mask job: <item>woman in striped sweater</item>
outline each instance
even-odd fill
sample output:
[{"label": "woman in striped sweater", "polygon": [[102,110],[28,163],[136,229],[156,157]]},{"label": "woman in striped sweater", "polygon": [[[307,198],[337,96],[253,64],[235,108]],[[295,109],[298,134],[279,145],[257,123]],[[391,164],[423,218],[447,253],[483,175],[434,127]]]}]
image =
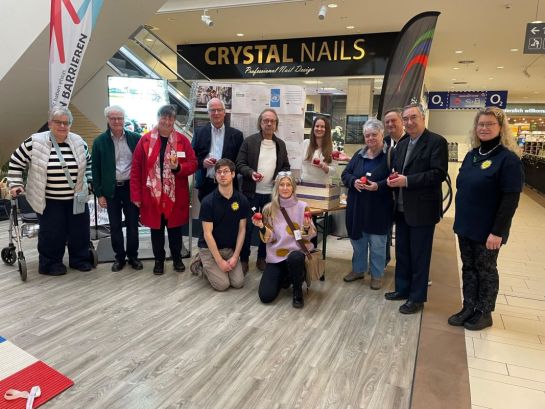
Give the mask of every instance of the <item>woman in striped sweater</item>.
[{"label": "woman in striped sweater", "polygon": [[[26,189],[27,200],[38,216],[40,226],[38,239],[39,267],[40,274],[56,276],[66,274],[66,266],[62,263],[66,244],[68,245],[69,259],[69,266],[80,271],[90,271],[92,267],[89,258],[90,227],[89,229],[89,210],[86,204],[82,213],[74,214],[74,196],[81,191],[83,195],[88,192],[87,179],[91,178],[91,157],[86,143],[79,135],[69,132],[73,118],[70,111],[63,107],[53,107],[49,114],[49,131],[34,134],[24,141],[11,156],[9,164],[8,179],[12,197],[24,192],[23,183],[23,171],[28,170]],[[63,161],[59,158],[54,142],[58,145]]]}]

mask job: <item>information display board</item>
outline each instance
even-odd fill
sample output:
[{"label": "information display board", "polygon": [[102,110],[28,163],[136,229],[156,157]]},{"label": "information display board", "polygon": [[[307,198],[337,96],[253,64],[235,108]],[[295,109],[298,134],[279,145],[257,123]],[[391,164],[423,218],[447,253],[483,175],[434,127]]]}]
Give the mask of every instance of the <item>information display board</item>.
[{"label": "information display board", "polygon": [[192,92],[194,96],[194,118],[193,123],[194,127],[201,126],[208,122],[208,116],[206,106],[209,100],[216,97],[225,102],[226,110],[225,122],[229,125],[242,131],[245,137],[258,132],[257,121],[259,114],[266,108],[272,108],[276,111],[279,118],[278,130],[274,133],[286,143],[291,169],[300,169],[302,160],[302,145],[304,137],[304,119],[306,94],[303,87],[297,86],[213,83],[209,82],[195,84],[196,89]]}]

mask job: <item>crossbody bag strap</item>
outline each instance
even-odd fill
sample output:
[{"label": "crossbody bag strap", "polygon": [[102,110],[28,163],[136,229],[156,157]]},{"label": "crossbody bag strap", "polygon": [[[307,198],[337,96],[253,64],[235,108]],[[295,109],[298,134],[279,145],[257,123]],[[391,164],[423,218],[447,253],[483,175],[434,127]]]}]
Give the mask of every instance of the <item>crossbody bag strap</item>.
[{"label": "crossbody bag strap", "polygon": [[[296,230],[293,223],[290,218],[285,209],[286,208],[280,207],[280,209],[288,225],[292,231],[293,233]],[[311,256],[310,253],[307,248],[304,244],[302,239],[300,240],[296,240],[296,241],[303,252],[310,260]]]},{"label": "crossbody bag strap", "polygon": [[72,179],[70,173],[69,173],[67,165],[64,159],[59,146],[54,137],[49,133],[50,140],[54,147],[56,152],[59,159],[60,164],[64,172],[67,179],[69,185],[72,190],[75,190],[75,184]]},{"label": "crossbody bag strap", "polygon": [[391,158],[392,146],[389,146],[387,152],[387,162],[388,172],[391,172],[392,168],[391,167]]}]

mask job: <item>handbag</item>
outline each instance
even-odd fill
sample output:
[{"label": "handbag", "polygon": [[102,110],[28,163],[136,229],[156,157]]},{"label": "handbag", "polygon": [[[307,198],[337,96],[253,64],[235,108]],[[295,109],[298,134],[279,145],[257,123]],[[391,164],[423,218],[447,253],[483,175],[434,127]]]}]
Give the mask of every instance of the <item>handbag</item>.
[{"label": "handbag", "polygon": [[[74,193],[73,204],[73,215],[81,214],[85,212],[88,194],[86,192],[83,191]],[[69,172],[65,161],[63,157],[60,149],[54,137],[53,138],[50,133],[50,139],[56,151],[61,166],[64,172],[70,187],[73,191],[75,189],[75,185]]]},{"label": "handbag", "polygon": [[0,200],[7,200],[11,199],[11,196],[8,184],[8,182],[6,177],[4,177],[0,182]]},{"label": "handbag", "polygon": [[[322,254],[321,250],[315,249],[311,252],[307,249],[302,239],[296,241],[304,254],[305,254],[305,281],[307,285],[307,288],[310,287],[312,281],[318,280],[325,275],[325,261]],[[293,233],[296,230],[290,218],[285,209],[286,208],[281,207],[280,209],[288,225]]]}]

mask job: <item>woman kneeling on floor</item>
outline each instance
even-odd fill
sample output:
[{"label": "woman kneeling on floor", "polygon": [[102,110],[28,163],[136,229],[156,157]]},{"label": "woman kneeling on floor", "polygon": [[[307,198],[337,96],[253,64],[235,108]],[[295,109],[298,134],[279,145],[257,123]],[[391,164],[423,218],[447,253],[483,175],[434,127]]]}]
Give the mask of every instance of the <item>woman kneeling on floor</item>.
[{"label": "woman kneeling on floor", "polygon": [[[270,203],[263,208],[263,215],[255,214],[252,219],[253,224],[260,229],[260,237],[266,244],[266,266],[259,287],[259,297],[263,303],[269,303],[275,300],[279,293],[281,288],[289,288],[290,283],[293,287],[293,308],[302,308],[304,304],[302,286],[305,274],[305,255],[302,251],[297,240],[301,240],[310,252],[314,248],[310,241],[316,234],[316,229],[313,224],[308,206],[305,202],[297,200],[295,193],[296,189],[295,179],[291,176],[291,172],[279,172],[274,184]],[[293,223],[294,229],[289,227]]]}]

